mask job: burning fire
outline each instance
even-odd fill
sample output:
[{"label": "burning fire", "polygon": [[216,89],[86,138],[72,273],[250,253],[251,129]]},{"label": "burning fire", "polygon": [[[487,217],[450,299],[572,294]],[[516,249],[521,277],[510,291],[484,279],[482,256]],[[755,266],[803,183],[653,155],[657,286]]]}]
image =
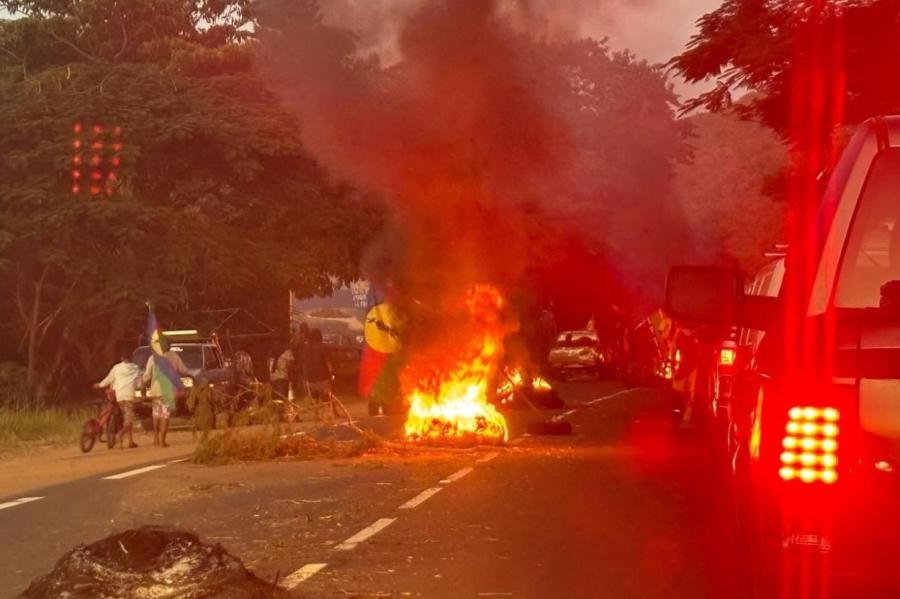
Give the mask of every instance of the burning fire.
[{"label": "burning fire", "polygon": [[497,388],[497,397],[501,404],[507,404],[513,401],[515,392],[524,388],[531,387],[531,390],[538,393],[552,390],[552,387],[548,381],[538,374],[532,375],[530,381],[526,381],[526,375],[521,368],[509,368],[504,371],[505,376],[502,377]]},{"label": "burning fire", "polygon": [[488,400],[488,390],[502,356],[502,341],[504,333],[502,321],[503,297],[497,289],[488,285],[478,285],[471,290],[466,299],[466,307],[472,326],[467,328],[469,338],[448,368],[432,370],[427,377],[420,378],[408,395],[409,407],[405,428],[406,438],[417,442],[434,443],[487,442],[500,443],[508,441],[508,431],[505,419]]}]

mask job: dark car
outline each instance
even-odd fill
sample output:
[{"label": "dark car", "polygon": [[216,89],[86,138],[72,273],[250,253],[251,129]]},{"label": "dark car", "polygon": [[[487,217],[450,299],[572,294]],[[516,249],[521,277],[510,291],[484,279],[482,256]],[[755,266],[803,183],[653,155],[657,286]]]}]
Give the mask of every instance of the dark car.
[{"label": "dark car", "polygon": [[[236,375],[233,365],[226,360],[220,347],[214,339],[203,338],[193,335],[172,336],[166,335],[171,338],[170,345],[171,351],[178,353],[185,365],[195,375],[191,377],[183,377],[182,382],[188,390],[196,383],[201,384],[208,384],[214,389],[229,397],[236,392]],[[133,360],[143,374],[152,349],[148,346],[141,346],[133,351]],[[178,412],[183,413],[187,411],[182,399],[179,403]],[[143,392],[139,390],[138,395],[143,400]],[[146,411],[146,407],[141,407],[141,411]]]},{"label": "dark car", "polygon": [[737,519],[739,558],[749,597],[819,597],[832,590],[852,589],[850,596],[897,596],[896,565],[900,556],[900,373],[900,116],[870,120],[857,129],[831,175],[809,245],[788,249],[785,275],[777,298],[746,293],[737,276],[727,270],[710,267],[681,267],[670,272],[666,301],[668,310],[680,318],[716,324],[734,323],[763,336],[737,374],[728,417],[734,441],[729,450]]}]

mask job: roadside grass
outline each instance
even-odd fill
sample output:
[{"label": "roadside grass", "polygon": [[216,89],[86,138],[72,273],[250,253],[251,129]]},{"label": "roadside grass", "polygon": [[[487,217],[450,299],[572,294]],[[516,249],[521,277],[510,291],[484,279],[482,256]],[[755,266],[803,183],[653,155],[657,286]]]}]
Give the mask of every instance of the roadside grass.
[{"label": "roadside grass", "polygon": [[85,407],[62,408],[58,407],[47,407],[45,408],[26,408],[14,409],[0,408],[0,449],[14,449],[29,445],[73,442],[79,439],[84,421],[94,415],[95,410]]}]

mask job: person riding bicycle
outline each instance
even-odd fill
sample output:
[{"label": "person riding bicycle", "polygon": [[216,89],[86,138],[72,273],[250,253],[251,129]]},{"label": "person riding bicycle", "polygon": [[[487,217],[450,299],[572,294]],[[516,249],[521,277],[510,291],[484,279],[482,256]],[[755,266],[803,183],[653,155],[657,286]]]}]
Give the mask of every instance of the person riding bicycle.
[{"label": "person riding bicycle", "polygon": [[136,388],[139,383],[140,375],[138,366],[132,362],[124,348],[120,353],[120,361],[114,365],[104,379],[93,386],[97,388],[107,388],[115,391],[115,397],[123,417],[123,426],[119,433],[119,447],[123,448],[126,433],[129,441],[128,448],[134,448],[138,447],[133,438],[133,425],[135,417],[134,405]]}]

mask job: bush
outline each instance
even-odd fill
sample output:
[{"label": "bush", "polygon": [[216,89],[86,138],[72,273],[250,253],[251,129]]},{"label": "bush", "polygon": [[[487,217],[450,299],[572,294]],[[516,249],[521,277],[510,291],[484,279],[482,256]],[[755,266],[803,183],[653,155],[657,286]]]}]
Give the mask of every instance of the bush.
[{"label": "bush", "polygon": [[42,400],[30,392],[27,382],[27,368],[13,362],[1,362],[0,367],[0,408],[17,409],[35,408],[42,407]]}]

